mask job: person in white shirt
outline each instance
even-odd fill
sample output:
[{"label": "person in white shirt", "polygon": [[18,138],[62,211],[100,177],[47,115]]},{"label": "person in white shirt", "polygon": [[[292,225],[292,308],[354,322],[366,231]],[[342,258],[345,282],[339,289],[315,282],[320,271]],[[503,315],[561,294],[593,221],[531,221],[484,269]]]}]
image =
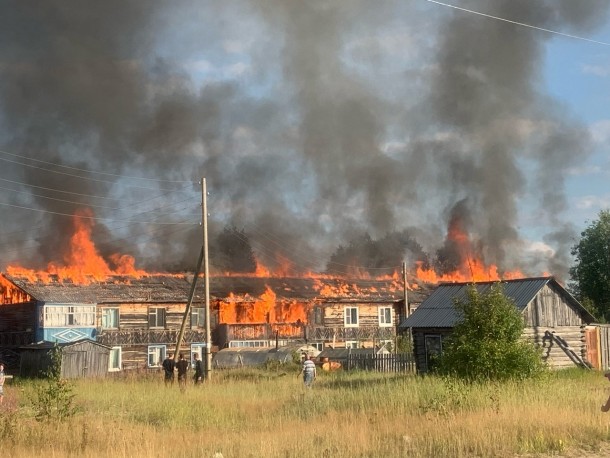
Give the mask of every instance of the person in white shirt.
[{"label": "person in white shirt", "polygon": [[305,359],[303,362],[301,372],[299,372],[303,374],[303,379],[305,387],[310,387],[313,383],[317,376],[317,372],[315,364],[311,359],[311,355],[306,355]]}]

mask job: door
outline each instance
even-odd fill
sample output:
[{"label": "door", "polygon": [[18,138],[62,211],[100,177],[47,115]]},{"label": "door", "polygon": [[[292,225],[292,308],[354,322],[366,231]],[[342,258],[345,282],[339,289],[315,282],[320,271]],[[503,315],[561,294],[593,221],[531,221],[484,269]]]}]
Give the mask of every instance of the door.
[{"label": "door", "polygon": [[587,359],[595,369],[601,370],[601,361],[599,347],[600,342],[599,335],[599,330],[596,326],[591,328],[585,328],[585,338]]}]

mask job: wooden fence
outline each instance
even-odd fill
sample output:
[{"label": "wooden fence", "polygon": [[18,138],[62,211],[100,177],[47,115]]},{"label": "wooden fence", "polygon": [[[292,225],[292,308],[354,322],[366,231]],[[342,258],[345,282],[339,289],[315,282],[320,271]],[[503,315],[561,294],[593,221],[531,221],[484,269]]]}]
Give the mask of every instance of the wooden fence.
[{"label": "wooden fence", "polygon": [[413,355],[409,353],[404,353],[400,354],[361,355],[355,355],[351,354],[347,356],[346,367],[347,370],[356,369],[380,372],[416,372],[416,368],[415,359]]}]

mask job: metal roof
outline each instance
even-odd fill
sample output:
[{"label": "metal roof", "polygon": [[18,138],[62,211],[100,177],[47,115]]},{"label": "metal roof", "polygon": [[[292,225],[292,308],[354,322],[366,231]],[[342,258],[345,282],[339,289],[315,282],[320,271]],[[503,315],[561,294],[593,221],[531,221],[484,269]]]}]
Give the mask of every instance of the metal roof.
[{"label": "metal roof", "polygon": [[[414,312],[411,316],[407,318],[400,324],[399,328],[419,328],[423,327],[452,328],[462,317],[453,305],[455,301],[462,301],[466,299],[468,290],[474,283],[452,283],[439,285],[432,293]],[[523,311],[534,298],[539,291],[547,284],[576,308],[585,321],[594,322],[594,317],[552,277],[541,277],[513,280],[506,280],[501,282],[504,288],[504,294],[514,302],[519,311]],[[474,284],[479,294],[486,294],[496,282],[483,282]]]}]

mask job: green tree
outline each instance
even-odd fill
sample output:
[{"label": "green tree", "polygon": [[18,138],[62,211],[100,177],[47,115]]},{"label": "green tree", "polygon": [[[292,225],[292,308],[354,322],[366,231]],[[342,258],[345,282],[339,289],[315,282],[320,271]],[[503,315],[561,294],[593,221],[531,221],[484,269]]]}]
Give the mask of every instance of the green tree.
[{"label": "green tree", "polygon": [[455,302],[455,306],[463,318],[455,327],[451,336],[444,345],[437,370],[442,373],[473,381],[519,379],[524,379],[541,374],[544,370],[545,366],[541,358],[541,352],[535,345],[522,337],[524,326],[523,318],[514,303],[505,295],[501,283],[496,283],[487,293],[479,293],[475,286],[469,287],[466,300]]},{"label": "green tree", "polygon": [[604,210],[599,212],[599,219],[591,223],[581,234],[581,240],[572,247],[572,254],[575,258],[575,264],[570,270],[571,283],[570,288],[573,293],[583,304],[587,304],[590,311],[599,318],[610,321],[610,210]]}]

